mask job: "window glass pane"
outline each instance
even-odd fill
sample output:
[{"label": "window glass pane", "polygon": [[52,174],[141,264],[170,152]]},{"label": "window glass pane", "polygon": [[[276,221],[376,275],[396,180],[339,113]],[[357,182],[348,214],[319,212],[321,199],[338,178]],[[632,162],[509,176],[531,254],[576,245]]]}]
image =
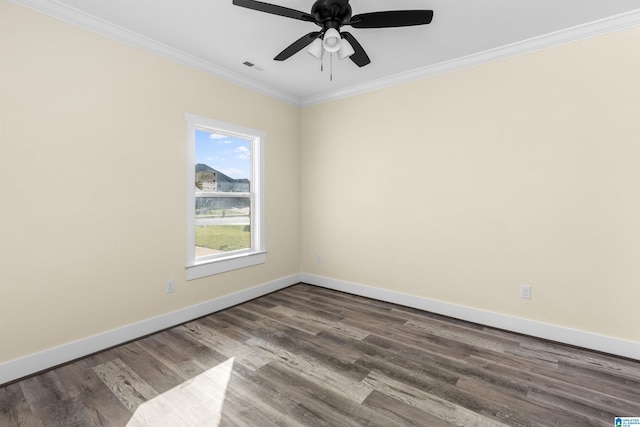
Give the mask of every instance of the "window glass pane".
[{"label": "window glass pane", "polygon": [[251,140],[237,136],[197,129],[195,140],[195,173],[196,197],[203,192],[249,192],[251,177]]},{"label": "window glass pane", "polygon": [[240,250],[251,249],[251,236],[250,209],[251,197],[240,196],[228,197],[215,196],[211,193],[249,193],[251,178],[251,140],[249,139],[213,131],[197,129],[195,140],[195,234],[196,258]]},{"label": "window glass pane", "polygon": [[249,197],[196,197],[195,239],[196,251],[196,258],[210,255],[251,248],[251,229],[250,212],[251,206]]}]

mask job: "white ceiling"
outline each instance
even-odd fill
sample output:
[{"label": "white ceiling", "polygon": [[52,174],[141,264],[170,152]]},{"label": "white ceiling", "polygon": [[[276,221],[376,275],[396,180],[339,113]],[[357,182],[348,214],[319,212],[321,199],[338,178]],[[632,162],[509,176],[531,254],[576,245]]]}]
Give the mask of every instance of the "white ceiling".
[{"label": "white ceiling", "polygon": [[[232,0],[12,0],[21,4],[217,75],[293,103],[304,105],[404,80],[457,68],[470,64],[493,60],[530,50],[640,24],[640,0],[350,0],[354,14],[377,11],[411,9],[430,9],[434,11],[433,23],[424,26],[382,29],[357,29],[346,27],[358,40],[371,58],[371,64],[360,68],[348,60],[333,60],[333,82],[329,77],[329,64],[325,56],[325,72],[320,72],[320,62],[302,50],[284,62],[275,62],[272,58],[296,39],[318,28],[314,24],[263,13],[232,5]],[[269,2],[306,12],[310,11],[313,0],[274,0]],[[262,69],[249,68],[242,64],[247,59]]]}]

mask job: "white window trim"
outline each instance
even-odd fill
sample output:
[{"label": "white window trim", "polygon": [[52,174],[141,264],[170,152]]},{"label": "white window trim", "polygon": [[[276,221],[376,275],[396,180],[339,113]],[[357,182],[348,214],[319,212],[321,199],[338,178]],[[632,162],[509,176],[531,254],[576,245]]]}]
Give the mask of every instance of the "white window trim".
[{"label": "white window trim", "polygon": [[[187,156],[187,241],[186,260],[187,280],[191,280],[264,263],[266,262],[264,195],[264,144],[266,136],[265,132],[188,113],[184,113],[187,124],[187,139],[188,143]],[[195,130],[200,129],[227,133],[250,139],[252,147],[251,151],[252,161],[252,192],[255,196],[251,211],[251,249],[234,251],[227,254],[204,257],[196,260],[195,253]]]}]

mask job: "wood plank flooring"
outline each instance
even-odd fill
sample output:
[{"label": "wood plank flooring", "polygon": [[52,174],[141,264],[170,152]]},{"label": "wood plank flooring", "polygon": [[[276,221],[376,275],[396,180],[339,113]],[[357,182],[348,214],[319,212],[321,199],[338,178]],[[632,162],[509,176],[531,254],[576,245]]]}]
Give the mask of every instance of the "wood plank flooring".
[{"label": "wood plank flooring", "polygon": [[0,388],[0,426],[295,426],[614,426],[614,416],[640,416],[640,362],[629,360],[523,336],[391,304],[306,285],[300,284]]}]

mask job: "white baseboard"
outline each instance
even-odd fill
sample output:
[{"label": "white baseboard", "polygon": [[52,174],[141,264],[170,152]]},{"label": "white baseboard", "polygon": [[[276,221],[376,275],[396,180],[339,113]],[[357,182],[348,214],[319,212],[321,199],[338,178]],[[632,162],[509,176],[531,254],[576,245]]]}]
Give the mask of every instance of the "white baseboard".
[{"label": "white baseboard", "polygon": [[290,276],[282,278],[247,289],[175,311],[112,330],[24,357],[0,364],[0,385],[53,367],[126,342],[188,321],[238,304],[301,282],[301,274],[295,274]]},{"label": "white baseboard", "polygon": [[93,336],[0,364],[0,385],[53,367],[126,342],[250,300],[301,282],[330,289],[402,305],[506,330],[630,358],[640,361],[640,343],[628,341],[592,333],[483,310],[429,299],[407,294],[305,273],[300,273],[279,279],[182,309],[109,331]]},{"label": "white baseboard", "polygon": [[402,293],[310,274],[302,273],[302,282],[317,286],[419,309],[488,326],[589,349],[638,360],[640,360],[640,343],[623,340],[611,337],[540,322],[465,306],[439,301]]}]

